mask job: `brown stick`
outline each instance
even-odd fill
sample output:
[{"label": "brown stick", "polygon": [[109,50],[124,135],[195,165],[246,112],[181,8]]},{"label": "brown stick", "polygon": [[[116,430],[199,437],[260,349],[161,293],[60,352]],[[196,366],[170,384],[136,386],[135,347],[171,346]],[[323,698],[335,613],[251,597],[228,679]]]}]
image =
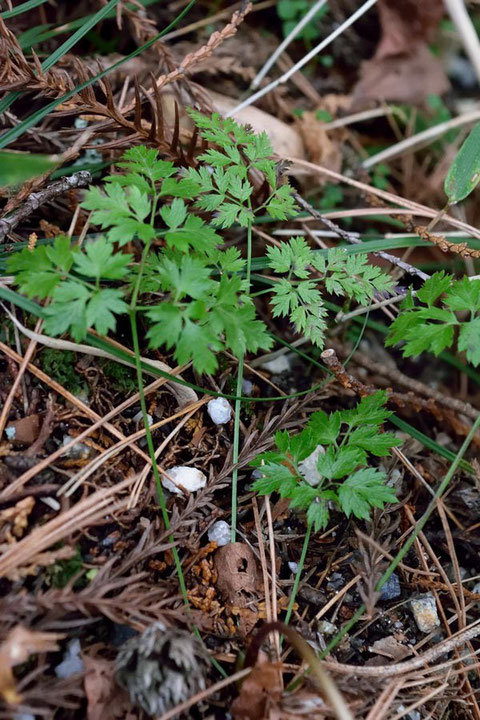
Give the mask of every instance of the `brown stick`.
[{"label": "brown stick", "polygon": [[80,171],[51,184],[39,192],[31,193],[23,204],[17,211],[6,218],[0,219],[0,242],[23,220],[39,208],[39,206],[66,192],[72,188],[88,186],[92,179],[90,172],[86,171]]}]

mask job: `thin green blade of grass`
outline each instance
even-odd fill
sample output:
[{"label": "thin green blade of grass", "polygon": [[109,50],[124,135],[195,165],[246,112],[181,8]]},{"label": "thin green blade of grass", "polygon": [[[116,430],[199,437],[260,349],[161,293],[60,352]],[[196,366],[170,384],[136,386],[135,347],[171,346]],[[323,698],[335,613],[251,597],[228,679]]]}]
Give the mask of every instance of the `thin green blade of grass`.
[{"label": "thin green blade of grass", "polygon": [[[89,18],[74,34],[63,43],[45,60],[41,64],[42,70],[47,71],[55,64],[67,53],[100,21],[118,4],[118,0],[109,0],[109,2],[96,13]],[[23,92],[17,91],[8,94],[0,104],[0,113],[4,113]]]},{"label": "thin green blade of grass", "polygon": [[[52,27],[52,23],[25,31],[18,38],[19,45],[22,49],[34,47],[40,43],[79,28],[93,16],[91,14],[56,27]],[[158,0],[138,0],[143,7],[147,7],[158,2]],[[115,16],[115,10],[110,10],[104,19],[108,19]],[[135,10],[135,6],[127,2],[127,8]],[[38,28],[41,32],[34,33]]]},{"label": "thin green blade of grass", "polygon": [[4,20],[12,18],[44,4],[48,0],[27,0],[26,2],[22,3],[16,7],[11,10],[3,11],[5,12],[0,13],[0,17]]},{"label": "thin green blade of grass", "polygon": [[[418,441],[428,449],[431,450],[440,456],[450,461],[454,460],[456,456],[455,453],[441,446],[434,440],[417,429],[404,420],[394,415],[389,418],[389,421],[393,424],[400,430],[406,433]],[[467,472],[471,474],[475,474],[472,466],[468,462],[461,460],[460,463],[460,467]]]},{"label": "thin green blade of grass", "polygon": [[59,105],[66,102],[79,92],[84,89],[92,85],[99,80],[131,59],[139,55],[145,50],[152,46],[155,42],[168,32],[189,12],[190,8],[194,5],[196,0],[191,0],[188,4],[168,26],[146,43],[131,53],[104,70],[90,78],[59,98],[57,98],[42,108],[31,115],[16,126],[11,128],[0,136],[0,149],[5,147],[11,142],[19,137],[30,128],[33,127]]}]

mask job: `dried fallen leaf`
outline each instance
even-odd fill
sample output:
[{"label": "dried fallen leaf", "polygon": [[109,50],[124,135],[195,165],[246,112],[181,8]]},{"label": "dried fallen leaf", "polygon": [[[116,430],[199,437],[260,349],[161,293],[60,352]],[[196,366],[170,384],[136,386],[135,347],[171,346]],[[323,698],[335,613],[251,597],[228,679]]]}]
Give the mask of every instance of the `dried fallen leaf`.
[{"label": "dried fallen leaf", "polygon": [[91,657],[83,655],[83,659],[85,667],[84,683],[87,700],[87,720],[114,720],[118,718],[125,718],[129,717],[128,710],[131,706],[128,694],[115,683],[114,670],[114,663],[99,657]]},{"label": "dried fallen leaf", "polygon": [[429,94],[442,94],[448,90],[449,83],[441,64],[429,51],[428,45],[444,12],[443,4],[435,0],[424,0],[420,3],[415,0],[379,0],[378,6],[382,35],[374,57],[370,60],[362,64],[360,79],[353,92],[352,107],[366,106],[372,101],[392,101],[413,104],[421,104]]},{"label": "dried fallen leaf", "polygon": [[10,422],[6,429],[6,432],[11,439],[12,443],[16,445],[30,445],[35,441],[38,436],[40,428],[40,419],[38,414],[33,414],[26,417]]},{"label": "dried fallen leaf", "polygon": [[406,646],[399,642],[392,635],[378,640],[371,645],[369,649],[371,652],[390,658],[396,662],[399,662],[411,654],[411,650]]},{"label": "dried fallen leaf", "polygon": [[15,680],[12,669],[16,666],[27,661],[30,655],[59,650],[58,641],[63,638],[64,634],[35,632],[18,624],[10,631],[5,640],[0,646],[0,695],[6,703],[13,704],[21,702],[21,696],[17,693]]},{"label": "dried fallen leaf", "polygon": [[271,704],[277,704],[280,699],[282,692],[282,686],[280,682],[281,674],[281,665],[277,663],[264,662],[256,665],[249,676],[245,679],[241,687],[240,694],[234,701],[231,708],[232,713],[235,720],[262,720],[267,717],[268,706]]},{"label": "dried fallen leaf", "polygon": [[223,597],[228,601],[239,608],[246,607],[258,588],[259,582],[259,577],[255,555],[248,545],[237,542],[219,548],[215,554],[214,561],[218,577],[217,588]]}]

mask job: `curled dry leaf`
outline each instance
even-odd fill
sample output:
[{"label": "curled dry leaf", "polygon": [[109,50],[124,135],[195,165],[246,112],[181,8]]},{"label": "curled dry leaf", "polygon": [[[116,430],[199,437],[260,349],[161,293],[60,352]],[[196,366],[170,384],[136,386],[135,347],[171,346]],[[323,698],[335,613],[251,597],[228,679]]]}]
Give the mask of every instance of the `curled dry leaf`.
[{"label": "curled dry leaf", "polygon": [[249,676],[244,680],[238,697],[234,700],[231,710],[235,720],[262,720],[268,716],[268,707],[273,704],[277,704],[282,694],[281,675],[281,664],[266,661],[256,665]]},{"label": "curled dry leaf", "polygon": [[[341,145],[343,140],[347,134],[344,129],[339,129],[332,132],[327,132],[324,128],[324,123],[317,119],[314,112],[305,112],[297,122],[297,126],[302,138],[310,161],[340,174],[342,167],[342,152]],[[328,182],[326,177],[324,182]]]},{"label": "curled dry leaf", "polygon": [[40,429],[40,419],[38,414],[33,414],[12,422],[7,426],[6,431],[7,435],[11,438],[11,442],[16,445],[30,445],[37,439]]},{"label": "curled dry leaf", "polygon": [[237,542],[229,544],[218,549],[214,556],[215,568],[218,575],[217,588],[225,600],[240,608],[245,608],[252,596],[256,594],[259,584],[259,575],[255,555],[248,545]]},{"label": "curled dry leaf", "polygon": [[379,639],[370,646],[369,650],[374,653],[384,656],[393,660],[396,662],[400,662],[410,655],[412,654],[410,649],[391,636]]},{"label": "curled dry leaf", "polygon": [[18,624],[10,631],[5,640],[0,646],[0,695],[6,703],[13,704],[21,702],[21,697],[17,691],[12,668],[27,661],[31,655],[40,653],[53,652],[59,649],[58,643],[64,636],[63,634],[53,633],[34,632]]},{"label": "curled dry leaf", "polygon": [[134,718],[128,711],[131,706],[130,700],[126,692],[115,683],[114,670],[114,663],[99,657],[90,657],[84,655],[83,659],[85,667],[84,683],[87,700],[87,720],[114,720],[118,718]]},{"label": "curled dry leaf", "polygon": [[360,79],[355,88],[352,103],[356,107],[368,105],[372,101],[392,101],[413,104],[421,104],[429,94],[443,94],[449,89],[449,83],[441,64],[430,52],[427,45],[432,38],[438,23],[444,12],[443,4],[437,0],[404,0],[400,3],[396,0],[378,0],[378,10],[382,34],[376,53],[372,59],[362,64]]}]

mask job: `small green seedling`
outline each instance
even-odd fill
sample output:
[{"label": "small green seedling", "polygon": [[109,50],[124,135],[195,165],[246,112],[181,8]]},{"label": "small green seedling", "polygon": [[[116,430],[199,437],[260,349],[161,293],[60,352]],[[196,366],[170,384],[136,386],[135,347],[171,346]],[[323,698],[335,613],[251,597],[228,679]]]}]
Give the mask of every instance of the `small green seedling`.
[{"label": "small green seedling", "polygon": [[[369,465],[370,456],[381,457],[389,456],[391,448],[402,443],[394,434],[380,431],[382,424],[393,414],[385,409],[386,395],[385,391],[380,391],[364,398],[351,410],[338,411],[328,415],[321,410],[312,414],[304,430],[295,436],[285,431],[275,433],[276,450],[262,453],[251,464],[262,472],[262,477],[254,482],[253,489],[263,495],[276,492],[283,498],[290,499],[290,507],[306,511],[307,521],[317,532],[328,525],[331,504],[338,506],[348,518],[352,515],[360,519],[368,519],[373,507],[382,508],[385,503],[395,502],[396,498],[393,489],[386,485],[386,476],[383,471]],[[317,449],[316,475],[308,479],[302,464]],[[320,444],[322,452],[317,450]]]}]

